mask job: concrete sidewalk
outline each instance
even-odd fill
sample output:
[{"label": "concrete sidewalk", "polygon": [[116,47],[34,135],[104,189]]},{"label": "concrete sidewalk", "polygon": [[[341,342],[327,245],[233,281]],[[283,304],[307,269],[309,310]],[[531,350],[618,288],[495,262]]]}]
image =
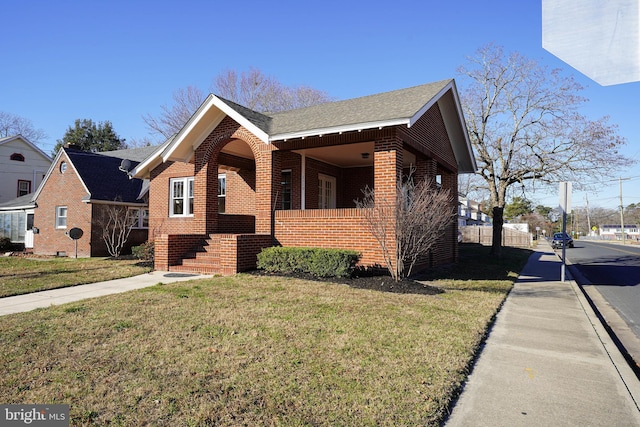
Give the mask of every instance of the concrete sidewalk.
[{"label": "concrete sidewalk", "polygon": [[91,298],[152,286],[161,283],[165,284],[180,281],[211,277],[205,275],[174,273],[162,271],[155,271],[132,277],[56,289],[9,297],[0,298],[0,316],[14,313],[30,311],[37,308],[41,308]]},{"label": "concrete sidewalk", "polygon": [[560,282],[560,261],[546,241],[541,241],[537,250],[529,260],[500,312],[462,393],[446,425],[455,426],[640,426],[640,383],[596,316],[576,283],[567,275],[567,282]]}]

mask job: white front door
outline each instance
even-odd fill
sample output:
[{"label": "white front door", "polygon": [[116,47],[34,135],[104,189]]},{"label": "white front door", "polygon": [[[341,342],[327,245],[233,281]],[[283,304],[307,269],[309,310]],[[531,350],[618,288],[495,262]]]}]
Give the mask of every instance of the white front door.
[{"label": "white front door", "polygon": [[318,178],[319,182],[319,193],[318,197],[319,205],[319,209],[336,209],[336,178],[327,175],[319,174]]},{"label": "white front door", "polygon": [[25,249],[29,248],[31,250],[34,246],[34,236],[33,229],[34,211],[26,211],[26,228],[25,235],[24,239]]}]

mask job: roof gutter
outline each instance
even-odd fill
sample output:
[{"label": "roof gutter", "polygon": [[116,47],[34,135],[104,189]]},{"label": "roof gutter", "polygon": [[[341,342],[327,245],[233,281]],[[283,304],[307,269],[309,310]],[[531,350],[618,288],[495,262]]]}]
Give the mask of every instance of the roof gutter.
[{"label": "roof gutter", "polygon": [[110,205],[125,206],[140,207],[144,207],[148,206],[148,204],[143,202],[135,203],[137,202],[129,202],[113,201],[109,201],[94,199],[84,199],[82,200],[84,203],[88,203],[102,205]]}]

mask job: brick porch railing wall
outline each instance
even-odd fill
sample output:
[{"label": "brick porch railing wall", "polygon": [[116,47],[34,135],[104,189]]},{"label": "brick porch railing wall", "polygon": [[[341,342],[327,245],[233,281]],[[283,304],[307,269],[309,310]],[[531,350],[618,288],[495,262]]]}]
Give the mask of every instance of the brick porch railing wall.
[{"label": "brick porch railing wall", "polygon": [[256,268],[257,255],[262,249],[273,245],[273,241],[271,235],[247,234],[231,234],[220,236],[220,259],[221,273],[224,275],[231,275]]},{"label": "brick porch railing wall", "polygon": [[300,247],[314,247],[348,249],[358,250],[361,254],[360,264],[365,265],[385,265],[382,253],[377,242],[372,235],[365,230],[363,224],[363,215],[360,209],[354,208],[350,209],[318,209],[299,211],[275,211],[275,238],[277,243],[283,246]]}]

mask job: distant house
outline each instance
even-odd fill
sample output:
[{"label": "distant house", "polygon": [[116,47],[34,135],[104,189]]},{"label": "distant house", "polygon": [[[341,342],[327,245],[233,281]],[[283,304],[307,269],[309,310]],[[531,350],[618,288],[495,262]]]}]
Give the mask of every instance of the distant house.
[{"label": "distant house", "polygon": [[[429,180],[434,186],[451,191],[452,203],[440,208],[455,215],[457,204],[457,178],[459,173],[473,173],[476,166],[454,80],[446,80],[410,88],[273,114],[260,113],[211,94],[183,128],[169,143],[139,164],[131,173],[137,178],[150,178],[150,237],[155,243],[156,269],[231,274],[255,267],[256,255],[262,248],[274,245],[353,249],[360,252],[362,265],[384,265],[384,259],[376,239],[363,227],[364,212],[356,207],[354,200],[362,197],[362,188],[369,187],[375,190],[376,203],[395,204],[397,200],[396,183],[412,171],[413,180]],[[423,261],[427,266],[457,261],[457,221],[453,219],[429,258]]]},{"label": "distant house", "polygon": [[[622,233],[620,224],[615,225],[604,225],[600,226],[599,231],[600,237],[604,239],[611,240],[622,240]],[[640,239],[640,230],[637,224],[625,224],[624,227],[625,239],[633,239],[637,240]]]},{"label": "distant house", "polygon": [[38,189],[34,198],[37,207],[34,211],[34,226],[37,231],[34,237],[33,252],[37,254],[56,255],[69,255],[75,252],[75,242],[68,237],[69,229],[80,228],[84,234],[77,242],[78,256],[108,256],[102,235],[101,217],[110,206],[126,206],[139,218],[132,231],[124,253],[132,246],[146,241],[148,233],[148,207],[146,189],[142,179],[132,179],[119,169],[123,159],[129,159],[132,167],[138,164],[137,159],[146,158],[156,147],[98,153],[85,152],[71,147],[63,147],[58,153],[46,174],[44,182]]},{"label": "distant house", "polygon": [[482,211],[481,203],[461,197],[458,204],[458,224],[460,227],[467,226],[491,226],[491,219],[487,214]]},{"label": "distant house", "polygon": [[37,188],[42,181],[46,172],[51,164],[52,159],[37,146],[21,135],[0,138],[0,203],[8,202],[28,194],[35,192]]}]

